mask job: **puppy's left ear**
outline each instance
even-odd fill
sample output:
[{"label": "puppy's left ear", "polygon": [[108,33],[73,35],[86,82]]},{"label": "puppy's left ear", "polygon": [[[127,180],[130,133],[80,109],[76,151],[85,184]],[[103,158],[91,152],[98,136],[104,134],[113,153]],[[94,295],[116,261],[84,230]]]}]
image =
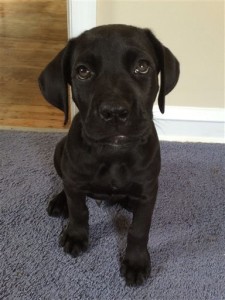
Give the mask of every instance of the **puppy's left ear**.
[{"label": "puppy's left ear", "polygon": [[158,61],[160,74],[160,78],[161,80],[159,93],[158,98],[158,103],[161,113],[164,113],[165,109],[165,96],[173,90],[177,83],[179,78],[180,70],[179,62],[169,49],[162,45],[161,43],[154,35],[150,30],[146,29],[146,32],[150,41],[153,45]]},{"label": "puppy's left ear", "polygon": [[70,53],[69,47],[69,43],[64,49],[60,51],[56,57],[47,65],[40,75],[38,79],[40,89],[45,99],[51,104],[63,111],[65,116],[64,123],[65,125],[68,121],[68,88],[67,84],[70,83],[70,63],[69,56],[70,58],[69,51]]}]

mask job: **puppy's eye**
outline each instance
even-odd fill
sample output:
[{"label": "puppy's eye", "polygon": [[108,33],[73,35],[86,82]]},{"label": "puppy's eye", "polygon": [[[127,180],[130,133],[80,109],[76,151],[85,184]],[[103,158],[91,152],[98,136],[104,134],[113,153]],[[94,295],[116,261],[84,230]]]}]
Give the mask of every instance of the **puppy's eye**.
[{"label": "puppy's eye", "polygon": [[77,73],[77,78],[81,80],[85,80],[91,77],[92,76],[92,72],[86,67],[84,66],[80,66],[79,68],[78,66]]},{"label": "puppy's eye", "polygon": [[147,74],[149,71],[150,67],[148,62],[144,60],[140,60],[136,66],[134,70],[134,73],[137,74]]}]

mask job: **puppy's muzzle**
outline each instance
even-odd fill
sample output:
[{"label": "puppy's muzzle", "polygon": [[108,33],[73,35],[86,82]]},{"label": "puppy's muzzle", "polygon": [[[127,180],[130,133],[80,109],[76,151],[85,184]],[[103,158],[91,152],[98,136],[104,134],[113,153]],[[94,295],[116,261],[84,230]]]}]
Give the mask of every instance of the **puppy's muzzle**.
[{"label": "puppy's muzzle", "polygon": [[126,123],[129,117],[130,113],[130,109],[129,105],[125,102],[121,102],[115,103],[107,101],[108,102],[102,102],[100,106],[99,107],[99,115],[102,120],[106,122],[121,122]]}]

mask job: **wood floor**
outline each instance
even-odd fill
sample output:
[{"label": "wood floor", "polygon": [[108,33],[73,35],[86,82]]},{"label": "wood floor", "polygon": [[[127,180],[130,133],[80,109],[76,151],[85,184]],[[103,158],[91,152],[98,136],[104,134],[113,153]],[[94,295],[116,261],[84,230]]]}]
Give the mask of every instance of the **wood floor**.
[{"label": "wood floor", "polygon": [[51,128],[64,128],[63,123],[64,118],[63,113],[46,102],[40,93],[37,81],[38,76],[41,71],[52,58],[56,55],[59,50],[63,48],[67,40],[67,33],[66,0],[53,0],[49,1],[39,0],[0,0],[0,128],[5,126],[14,127]]}]

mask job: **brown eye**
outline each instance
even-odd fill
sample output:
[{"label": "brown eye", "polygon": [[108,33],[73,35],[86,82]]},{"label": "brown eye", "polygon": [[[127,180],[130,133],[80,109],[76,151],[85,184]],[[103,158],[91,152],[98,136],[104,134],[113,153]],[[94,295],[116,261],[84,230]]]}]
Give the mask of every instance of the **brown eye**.
[{"label": "brown eye", "polygon": [[88,68],[84,66],[80,66],[79,68],[78,66],[77,73],[77,78],[81,80],[85,80],[91,77],[92,73],[91,72]]},{"label": "brown eye", "polygon": [[148,62],[144,60],[140,60],[142,61],[139,61],[135,68],[134,73],[137,74],[147,74],[149,71],[150,67]]}]

